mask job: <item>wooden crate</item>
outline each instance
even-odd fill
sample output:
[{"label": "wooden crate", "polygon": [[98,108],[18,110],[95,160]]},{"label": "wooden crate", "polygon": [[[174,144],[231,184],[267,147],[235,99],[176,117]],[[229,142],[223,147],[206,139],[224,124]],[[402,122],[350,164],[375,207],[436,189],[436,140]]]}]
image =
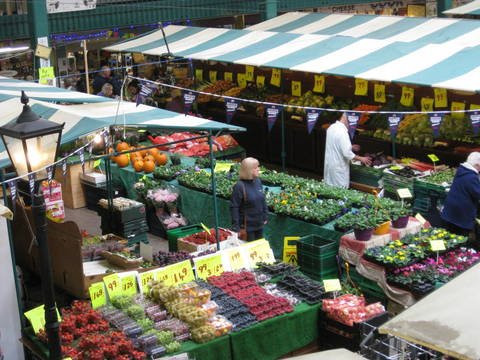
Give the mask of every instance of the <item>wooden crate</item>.
[{"label": "wooden crate", "polygon": [[[76,164],[67,165],[67,172],[65,178],[62,174],[61,166],[56,166],[55,179],[56,180],[61,183],[63,192],[63,199],[65,207],[74,209],[84,207],[86,206],[86,201],[84,191],[81,182],[80,175],[82,172],[82,167],[80,163]],[[85,161],[85,172],[89,172],[92,171],[93,162]]]}]

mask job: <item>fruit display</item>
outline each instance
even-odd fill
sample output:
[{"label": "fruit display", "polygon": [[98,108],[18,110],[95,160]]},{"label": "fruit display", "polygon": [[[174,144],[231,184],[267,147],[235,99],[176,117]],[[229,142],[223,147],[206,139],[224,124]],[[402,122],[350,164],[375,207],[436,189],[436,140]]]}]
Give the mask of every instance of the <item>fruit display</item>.
[{"label": "fruit display", "polygon": [[379,153],[364,153],[366,154],[362,155],[370,158],[372,162],[372,166],[379,166],[389,164],[391,164],[393,159],[391,157],[387,156],[382,152],[377,152]]},{"label": "fruit display", "polygon": [[[412,169],[422,172],[431,171],[435,169],[435,167],[431,164],[419,161],[419,160],[411,158],[401,158],[400,163],[409,167]],[[441,168],[441,166],[437,166],[437,170]]]},{"label": "fruit display", "polygon": [[[214,228],[210,228],[209,232],[203,231],[189,235],[185,237],[181,238],[182,241],[190,243],[199,245],[200,244],[216,244],[217,242],[216,236]],[[219,241],[225,241],[234,234],[230,231],[225,229],[220,228],[218,229],[219,237]]]},{"label": "fruit display", "polygon": [[332,319],[348,326],[352,326],[356,323],[364,322],[380,314],[385,313],[385,307],[379,302],[367,305],[364,298],[356,295],[347,294],[333,299],[324,299],[322,303],[322,309],[328,317]]},{"label": "fruit display", "polygon": [[98,260],[103,258],[102,254],[104,250],[105,251],[113,252],[122,251],[127,245],[127,240],[121,238],[117,236],[112,234],[100,235],[92,236],[85,233],[82,236],[82,257],[83,261],[91,261]]},{"label": "fruit display", "polygon": [[159,252],[153,255],[153,263],[161,267],[180,262],[184,260],[191,259],[192,255],[190,253],[181,251],[177,252],[171,252],[159,251]]},{"label": "fruit display", "polygon": [[[120,211],[124,211],[135,207],[144,207],[144,204],[140,202],[126,198],[122,197],[119,197],[112,199],[113,205],[114,210]],[[107,199],[100,199],[98,203],[102,208],[107,209],[108,209],[108,203]]]},{"label": "fruit display", "polygon": [[[197,90],[202,92],[221,95],[225,93],[232,88],[234,88],[234,84],[232,82],[223,80],[219,80],[213,83],[206,82],[201,85],[197,87]],[[220,97],[215,97],[211,95],[203,94],[199,94],[196,100],[199,103],[206,103],[213,100],[220,99]],[[228,96],[233,96],[232,94]]]},{"label": "fruit display", "polygon": [[410,178],[414,178],[420,175],[420,173],[412,169],[411,167],[407,166],[405,166],[405,167],[396,165],[388,168],[387,169],[387,170],[395,175],[410,179]]},{"label": "fruit display", "polygon": [[302,96],[298,97],[292,97],[288,102],[286,108],[287,113],[300,115],[302,116],[306,115],[306,110],[302,108],[294,107],[295,106],[306,107],[323,108],[327,105],[332,105],[333,101],[333,96],[329,96],[325,97],[315,94],[311,91],[306,91]]},{"label": "fruit display", "polygon": [[324,294],[324,289],[320,284],[313,280],[305,276],[298,274],[291,274],[284,276],[281,280],[276,283],[278,288],[287,292],[296,298],[306,302],[308,304],[315,304],[321,301]]},{"label": "fruit display", "polygon": [[450,168],[440,171],[434,172],[431,174],[421,178],[419,180],[429,183],[431,183],[439,185],[443,185],[447,184],[448,185],[452,184],[456,171],[456,169]]}]

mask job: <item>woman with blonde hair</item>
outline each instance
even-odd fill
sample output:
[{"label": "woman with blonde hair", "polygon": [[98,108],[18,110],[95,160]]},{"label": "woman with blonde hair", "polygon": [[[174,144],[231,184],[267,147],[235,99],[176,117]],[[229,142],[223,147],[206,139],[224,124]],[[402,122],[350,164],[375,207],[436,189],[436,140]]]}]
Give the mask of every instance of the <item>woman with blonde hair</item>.
[{"label": "woman with blonde hair", "polygon": [[259,178],[259,162],[256,158],[247,157],[241,163],[239,174],[239,180],[234,186],[230,205],[232,221],[232,229],[239,232],[239,238],[249,241],[255,240],[263,238],[263,226],[267,223],[268,213],[265,196],[261,182]]}]

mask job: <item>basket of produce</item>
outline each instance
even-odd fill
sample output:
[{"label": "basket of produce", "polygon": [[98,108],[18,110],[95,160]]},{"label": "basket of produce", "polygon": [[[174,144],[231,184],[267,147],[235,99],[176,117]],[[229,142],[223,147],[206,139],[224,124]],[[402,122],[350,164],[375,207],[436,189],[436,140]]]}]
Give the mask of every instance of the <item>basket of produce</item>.
[{"label": "basket of produce", "polygon": [[[118,222],[123,223],[134,220],[145,218],[145,208],[144,204],[137,201],[121,197],[113,199],[113,212],[114,216]],[[99,214],[104,217],[108,211],[108,202],[106,198],[99,200],[100,209]]]},{"label": "basket of produce", "polygon": [[444,198],[447,192],[453,181],[455,174],[456,169],[449,168],[444,170],[435,172],[425,177],[419,178],[414,181],[414,190],[415,196],[424,197],[435,196],[439,198]]},{"label": "basket of produce", "polygon": [[82,257],[83,261],[91,261],[103,259],[103,255],[101,254],[105,251],[109,251],[111,252],[122,251],[127,245],[127,240],[114,234],[98,235],[93,236],[89,235],[84,232],[82,235],[83,236],[82,243]]},{"label": "basket of produce", "polygon": [[119,252],[115,252],[103,251],[102,254],[105,259],[111,264],[119,267],[123,269],[133,269],[137,268],[141,266],[143,262],[143,258],[135,255],[126,249],[122,250],[124,251]]}]

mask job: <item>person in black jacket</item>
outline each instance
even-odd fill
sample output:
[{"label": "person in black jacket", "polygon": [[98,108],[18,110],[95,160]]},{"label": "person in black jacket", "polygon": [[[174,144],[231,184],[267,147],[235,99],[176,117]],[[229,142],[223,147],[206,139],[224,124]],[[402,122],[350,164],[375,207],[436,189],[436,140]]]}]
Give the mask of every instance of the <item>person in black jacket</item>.
[{"label": "person in black jacket", "polygon": [[263,238],[263,226],[267,223],[268,213],[266,201],[261,182],[259,178],[259,163],[257,159],[249,157],[244,159],[241,163],[239,174],[239,180],[234,186],[230,205],[232,221],[232,229],[237,232],[241,229],[245,229],[247,233],[247,241],[251,241]]},{"label": "person in black jacket", "polygon": [[466,236],[474,229],[478,203],[480,199],[480,182],[479,178],[480,166],[480,152],[472,152],[468,157],[466,162],[459,166],[455,175],[452,185],[445,201],[441,216],[443,223],[442,225],[448,230],[457,234]]}]

